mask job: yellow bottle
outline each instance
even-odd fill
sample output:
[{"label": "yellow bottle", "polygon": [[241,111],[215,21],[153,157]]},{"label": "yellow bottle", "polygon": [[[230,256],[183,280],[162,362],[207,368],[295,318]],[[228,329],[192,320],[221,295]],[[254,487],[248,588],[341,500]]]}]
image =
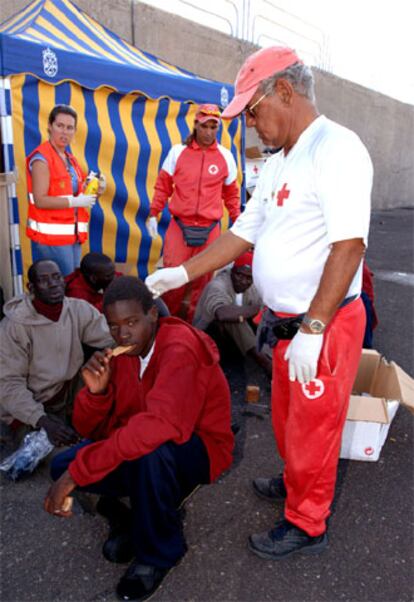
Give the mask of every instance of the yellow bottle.
[{"label": "yellow bottle", "polygon": [[91,195],[97,194],[99,186],[99,180],[95,172],[90,172],[86,179],[86,185],[85,189],[84,194],[93,194]]}]

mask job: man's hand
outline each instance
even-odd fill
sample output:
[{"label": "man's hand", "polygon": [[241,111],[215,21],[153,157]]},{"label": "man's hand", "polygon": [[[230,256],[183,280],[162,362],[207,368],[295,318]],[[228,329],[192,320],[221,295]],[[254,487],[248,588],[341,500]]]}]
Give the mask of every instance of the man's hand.
[{"label": "man's hand", "polygon": [[80,441],[80,437],[74,429],[64,423],[62,420],[55,416],[49,414],[41,417],[35,425],[40,428],[44,428],[51,443],[57,447],[70,445]]},{"label": "man's hand", "polygon": [[76,483],[75,483],[67,470],[61,475],[61,476],[50,488],[46,496],[44,503],[44,508],[48,513],[63,517],[68,517],[72,516],[72,510],[67,511],[63,510],[65,499],[76,487]]},{"label": "man's hand", "polygon": [[316,377],[318,362],[323,342],[323,334],[307,334],[299,330],[292,340],[287,349],[284,357],[289,363],[289,377],[290,381],[298,380],[302,384],[309,382]]},{"label": "man's hand", "polygon": [[189,279],[187,272],[183,265],[171,268],[166,268],[158,270],[146,278],[145,283],[147,287],[151,292],[155,298],[172,289],[178,288],[188,283]]},{"label": "man's hand", "polygon": [[89,359],[83,367],[81,371],[83,381],[92,394],[101,394],[105,392],[108,386],[110,380],[111,372],[110,362],[112,354],[112,349],[107,348],[103,351],[96,351]]},{"label": "man's hand", "polygon": [[149,235],[152,239],[156,239],[158,235],[158,225],[157,218],[153,216],[152,216],[150,217],[149,217],[146,223],[146,227]]}]

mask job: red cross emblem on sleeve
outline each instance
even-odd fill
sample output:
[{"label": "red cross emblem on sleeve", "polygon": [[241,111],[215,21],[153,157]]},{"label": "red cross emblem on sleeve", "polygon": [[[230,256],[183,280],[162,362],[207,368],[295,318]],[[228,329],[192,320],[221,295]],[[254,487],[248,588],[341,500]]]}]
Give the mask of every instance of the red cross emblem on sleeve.
[{"label": "red cross emblem on sleeve", "polygon": [[323,395],[325,388],[324,383],[319,379],[314,379],[309,382],[301,385],[302,389],[304,395],[309,399],[315,399],[320,397]]},{"label": "red cross emblem on sleeve", "polygon": [[287,183],[284,183],[282,187],[277,193],[277,206],[283,206],[284,200],[288,198],[290,194],[290,190],[287,189]]}]

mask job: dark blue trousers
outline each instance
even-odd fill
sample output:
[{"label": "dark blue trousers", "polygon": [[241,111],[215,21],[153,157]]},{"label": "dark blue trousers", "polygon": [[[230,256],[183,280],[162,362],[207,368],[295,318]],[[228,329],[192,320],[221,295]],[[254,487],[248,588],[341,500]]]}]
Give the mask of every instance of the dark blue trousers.
[{"label": "dark blue trousers", "polygon": [[[129,497],[132,511],[132,536],[136,558],[140,563],[163,568],[173,567],[185,553],[186,549],[179,509],[181,503],[197,485],[209,483],[209,458],[201,438],[194,434],[186,444],[178,445],[170,441],[162,445],[154,451],[136,460],[126,461],[100,481],[78,489],[84,491],[114,497]],[[57,480],[75,457],[78,449],[93,442],[87,440],[55,456],[51,465],[51,475],[53,480]]]}]

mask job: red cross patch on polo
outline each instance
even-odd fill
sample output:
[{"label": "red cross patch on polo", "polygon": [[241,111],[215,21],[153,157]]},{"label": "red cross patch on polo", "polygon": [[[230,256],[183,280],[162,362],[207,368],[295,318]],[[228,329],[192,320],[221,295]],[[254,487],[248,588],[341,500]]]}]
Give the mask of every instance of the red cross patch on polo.
[{"label": "red cross patch on polo", "polygon": [[290,190],[287,189],[287,183],[284,183],[282,187],[277,193],[277,206],[283,206],[284,202],[284,200],[288,199],[290,194]]},{"label": "red cross patch on polo", "polygon": [[309,382],[301,385],[303,393],[307,398],[311,399],[315,399],[320,397],[324,394],[325,388],[323,381],[319,379],[314,379]]}]

